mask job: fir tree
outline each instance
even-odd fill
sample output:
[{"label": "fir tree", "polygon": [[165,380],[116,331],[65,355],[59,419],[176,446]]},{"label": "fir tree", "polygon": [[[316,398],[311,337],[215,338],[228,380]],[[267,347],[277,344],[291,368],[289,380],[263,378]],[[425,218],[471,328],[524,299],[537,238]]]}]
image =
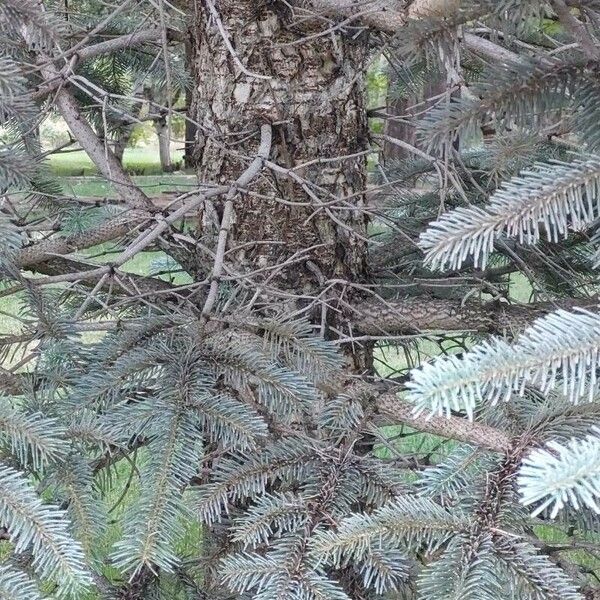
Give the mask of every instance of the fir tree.
[{"label": "fir tree", "polygon": [[[17,327],[0,338],[0,519],[7,545],[0,568],[0,598],[224,598],[354,600],[367,598],[580,600],[598,597],[600,514],[600,318],[596,307],[600,178],[599,124],[600,8],[595,2],[380,0],[221,1],[120,3],[0,0],[0,121],[3,145],[0,151],[0,295]],[[199,184],[161,203],[127,173],[109,145],[109,133],[136,118],[140,89],[151,80],[166,102],[144,100],[158,114],[172,115],[176,89],[192,91],[186,117],[198,130],[193,151]],[[37,131],[50,112],[61,116],[116,198],[90,200],[66,190],[53,175]],[[367,75],[374,62],[394,71],[388,94],[406,115],[367,106]],[[130,260],[153,250],[164,254],[151,273],[132,273]],[[530,299],[516,298],[516,281],[525,281]],[[186,42],[190,74],[177,62]],[[403,123],[379,134],[381,118]],[[403,150],[379,161],[389,146]]]}]

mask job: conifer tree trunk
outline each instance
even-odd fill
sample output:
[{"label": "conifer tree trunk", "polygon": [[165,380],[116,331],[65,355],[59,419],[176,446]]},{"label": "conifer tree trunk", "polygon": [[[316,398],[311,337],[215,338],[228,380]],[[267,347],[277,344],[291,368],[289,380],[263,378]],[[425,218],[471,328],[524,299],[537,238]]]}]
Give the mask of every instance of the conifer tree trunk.
[{"label": "conifer tree trunk", "polygon": [[[276,278],[278,288],[292,293],[317,296],[331,278],[360,284],[368,279],[365,242],[367,218],[362,210],[365,200],[367,129],[364,75],[369,51],[365,33],[354,39],[337,32],[302,40],[324,28],[321,21],[296,27],[285,3],[250,0],[215,0],[211,3],[199,2],[194,32],[193,69],[196,83],[191,114],[201,126],[194,151],[200,181],[215,184],[232,182],[249,162],[245,159],[255,152],[259,127],[265,122],[273,125],[273,145],[270,160],[284,169],[267,169],[249,193],[238,196],[229,247],[240,249],[230,254],[237,267],[249,271],[282,265],[295,254],[297,261],[286,266]],[[220,206],[210,204],[203,211],[202,234],[218,234]],[[217,13],[236,56],[228,49],[215,17]]]},{"label": "conifer tree trunk", "polygon": [[[262,269],[253,281],[266,281],[290,297],[274,297],[274,304],[288,303],[290,313],[324,292],[332,279],[364,284],[368,279],[365,242],[368,220],[362,209],[365,202],[368,133],[365,80],[368,48],[365,35],[353,40],[337,33],[300,42],[304,37],[323,29],[321,22],[294,28],[291,15],[283,3],[252,0],[213,0],[213,8],[203,0],[197,6],[193,54],[194,94],[190,115],[198,122],[194,159],[200,182],[214,184],[231,183],[245,169],[256,150],[260,126],[266,122],[272,125],[273,137],[270,161],[282,169],[265,168],[248,192],[236,196],[233,223],[228,240],[229,258],[237,270],[251,272]],[[204,205],[201,233],[206,244],[218,236],[223,205],[217,202]],[[349,367],[357,372],[372,368],[370,350],[348,353]],[[205,533],[206,554],[218,553],[227,536],[217,527]],[[344,287],[342,283],[320,298],[334,306]],[[326,316],[327,326],[340,327],[338,313],[329,309]],[[215,10],[237,57],[232,56],[215,19]],[[209,568],[204,576],[207,591],[218,580]],[[311,316],[315,323],[321,323],[320,306],[317,302]],[[357,290],[347,286],[344,298],[350,300]],[[294,262],[286,264],[273,278],[273,271],[295,256]],[[338,197],[332,209],[323,206]]]}]

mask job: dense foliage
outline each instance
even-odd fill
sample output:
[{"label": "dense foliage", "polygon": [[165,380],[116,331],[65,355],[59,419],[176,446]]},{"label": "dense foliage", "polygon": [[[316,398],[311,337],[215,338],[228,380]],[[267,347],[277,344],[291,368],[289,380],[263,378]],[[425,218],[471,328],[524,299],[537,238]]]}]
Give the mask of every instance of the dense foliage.
[{"label": "dense foliage", "polygon": [[[267,168],[296,178],[311,202],[320,191],[272,152],[280,132],[276,123],[259,123],[247,136],[257,149],[234,180],[202,182],[158,208],[115,158],[110,141],[149,112],[164,118],[197,82],[185,70],[181,45],[194,26],[193,8],[186,3],[39,2],[35,0],[0,0],[0,310],[18,325],[0,339],[0,524],[3,528],[0,597],[13,600],[123,598],[237,598],[317,600],[408,598],[435,600],[578,600],[597,598],[600,579],[600,319],[596,306],[600,205],[600,8],[591,2],[517,0],[364,4],[359,14],[331,13],[341,1],[292,2],[300,22],[308,11],[322,11],[324,22],[306,40],[327,36],[367,36],[377,69],[385,64],[390,107],[404,103],[403,113],[369,108],[374,125],[369,148],[369,204],[337,197],[314,209],[336,219],[350,207],[369,214],[369,282],[318,282],[337,302],[314,288],[288,289],[260,263],[256,280],[228,260],[233,204]],[[42,120],[58,112],[118,197],[92,200],[71,194],[53,177],[38,132]],[[207,0],[204,4],[242,76],[258,79],[241,64],[219,17],[231,4]],[[215,238],[203,234],[209,197],[223,197]],[[152,272],[133,273],[130,260],[150,252],[162,252]],[[401,140],[390,133],[394,119],[409,133]],[[355,285],[362,293],[344,306],[346,290]],[[432,80],[442,84],[443,94],[430,94]],[[364,65],[345,64],[360,79]],[[319,165],[335,158],[314,156]]]}]

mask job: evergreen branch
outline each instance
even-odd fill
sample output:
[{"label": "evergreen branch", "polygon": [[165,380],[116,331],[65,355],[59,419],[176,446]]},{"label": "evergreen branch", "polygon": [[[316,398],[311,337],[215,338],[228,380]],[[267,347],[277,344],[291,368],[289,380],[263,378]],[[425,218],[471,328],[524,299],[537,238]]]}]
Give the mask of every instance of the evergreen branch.
[{"label": "evergreen branch", "polygon": [[244,514],[244,516],[235,520],[233,529],[232,540],[242,544],[245,550],[249,547],[255,548],[267,542],[273,536],[281,536],[288,531],[295,531],[304,525],[308,517],[308,507],[305,499],[290,493],[280,493],[273,495],[267,494],[260,497],[259,501]]},{"label": "evergreen branch", "polygon": [[263,334],[263,346],[276,361],[282,358],[295,370],[309,377],[314,381],[325,381],[341,368],[343,360],[336,346],[316,336],[313,325],[306,321],[295,321],[279,319],[260,320],[256,325]]},{"label": "evergreen branch", "polygon": [[27,89],[27,82],[22,76],[18,65],[14,60],[9,57],[0,55],[0,123],[3,127],[12,122],[17,122],[24,123],[33,119],[37,114],[36,108],[32,101]]},{"label": "evergreen branch", "polygon": [[71,595],[76,596],[91,584],[91,579],[85,565],[85,559],[81,547],[69,534],[69,524],[63,512],[51,505],[44,505],[36,495],[23,475],[8,466],[0,466],[0,520],[7,528],[11,540],[15,545],[15,552],[19,553],[31,549],[34,557],[33,566],[43,579],[54,580],[59,584],[59,597]]},{"label": "evergreen branch", "polygon": [[[303,600],[352,600],[345,592],[319,569],[311,563],[307,564],[304,559],[305,539],[304,535],[291,535],[275,542],[265,556],[256,553],[231,555],[221,562],[221,572],[225,582],[230,589],[241,592],[253,592],[253,597],[259,600],[279,600],[285,598],[295,598]],[[256,566],[252,572],[252,564]],[[238,579],[238,569],[240,574]]]},{"label": "evergreen branch", "polygon": [[464,536],[456,536],[449,544],[440,558],[424,569],[418,580],[419,593],[428,600],[496,600],[502,597],[503,587],[491,538],[487,535],[470,537]]},{"label": "evergreen branch", "polygon": [[583,60],[562,61],[554,59],[523,64],[507,64],[489,71],[486,78],[473,87],[468,97],[453,98],[449,104],[443,104],[429,111],[418,124],[418,132],[426,146],[427,151],[431,152],[466,136],[492,116],[498,126],[512,129],[516,126],[526,129],[538,129],[547,124],[551,117],[557,117],[563,109],[571,105],[570,96],[576,87],[592,79],[587,72],[587,62]]},{"label": "evergreen branch", "polygon": [[[309,568],[307,569],[300,569],[289,581],[288,587],[286,591],[288,596],[298,594],[300,598],[308,600],[352,600],[339,585],[334,582],[326,575]],[[282,597],[278,590],[277,594],[272,596],[272,600],[276,600]],[[268,596],[263,600],[267,600]]]},{"label": "evergreen branch", "polygon": [[215,363],[215,372],[224,377],[226,382],[237,389],[246,389],[252,379],[257,383],[258,391],[257,400],[284,418],[305,411],[311,404],[316,394],[316,389],[306,377],[273,361],[263,350],[261,340],[249,334],[236,333],[231,331],[206,338],[202,351]]},{"label": "evergreen branch", "polygon": [[[162,29],[158,28],[140,30],[93,44],[84,46],[79,50],[77,50],[77,57],[82,61],[97,57],[103,54],[108,54],[125,49],[150,42],[156,42],[160,40],[162,35]],[[176,32],[170,31],[171,36],[176,35]]]},{"label": "evergreen branch", "polygon": [[495,240],[501,235],[517,238],[521,244],[534,244],[538,242],[543,231],[550,241],[557,242],[561,236],[566,238],[569,228],[578,230],[590,224],[600,216],[600,157],[590,156],[568,163],[553,162],[536,164],[533,169],[524,172],[503,185],[491,198],[488,206],[484,209],[476,207],[456,209],[443,215],[421,234],[420,246],[426,254],[425,263],[436,269],[459,269],[468,256],[472,256],[476,267],[485,268],[489,255],[493,250]]},{"label": "evergreen branch", "polygon": [[550,440],[545,447],[533,450],[524,460],[519,472],[518,483],[521,494],[521,502],[527,506],[536,504],[533,517],[551,507],[550,517],[554,518],[565,505],[570,504],[576,509],[587,507],[600,515],[600,429],[595,429],[596,435],[589,435],[582,439],[573,439],[565,445]]},{"label": "evergreen branch", "polygon": [[574,103],[576,107],[575,122],[575,128],[587,150],[591,152],[596,152],[600,150],[600,108],[596,100],[600,91],[600,86],[597,80],[593,80],[577,87],[574,91]]},{"label": "evergreen branch", "polygon": [[282,480],[302,481],[307,476],[309,463],[315,460],[315,449],[310,445],[303,444],[292,438],[270,445],[266,451],[243,459],[235,456],[220,463],[213,482],[202,486],[198,489],[196,509],[206,523],[211,524],[220,519],[222,511],[227,511],[230,504],[250,498],[256,498],[264,494],[268,484]]},{"label": "evergreen branch", "polygon": [[509,63],[524,65],[527,63],[527,59],[516,53],[492,41],[467,32],[463,35],[463,40],[468,49],[477,55],[490,60],[496,63]]},{"label": "evergreen branch", "polygon": [[[37,273],[48,275],[47,279],[28,280],[34,284],[48,284],[54,278],[76,282],[93,290],[112,293],[136,298],[142,295],[150,299],[180,297],[186,294],[167,281],[150,275],[146,276],[128,272],[121,269],[108,266],[99,269],[97,264],[74,259],[55,256],[50,260],[30,265],[30,269]],[[106,330],[110,330],[110,324],[105,320]],[[79,327],[86,326],[79,323]],[[99,285],[99,290],[95,287]]]},{"label": "evergreen branch", "polygon": [[[524,407],[526,413],[525,418],[526,426],[540,443],[544,443],[548,440],[555,440],[562,444],[569,443],[573,437],[581,437],[593,431],[594,427],[600,422],[600,403],[596,402],[574,405],[565,398],[553,393],[546,396],[543,403],[536,402],[536,394],[531,395],[532,402]],[[528,400],[529,394],[523,397]]]},{"label": "evergreen branch", "polygon": [[92,360],[86,373],[78,373],[71,396],[78,407],[94,403],[108,395],[125,394],[150,383],[160,371],[164,356],[165,346],[158,340],[153,340],[147,344],[141,343],[137,346],[124,352],[105,362],[108,343],[105,341],[100,343],[97,348],[100,360]]},{"label": "evergreen branch", "polygon": [[221,575],[223,583],[232,590],[242,592],[256,588],[262,589],[267,588],[275,588],[277,581],[285,571],[285,566],[271,556],[264,557],[254,554],[235,554],[223,560],[221,564]]},{"label": "evergreen branch", "polygon": [[421,494],[428,497],[457,498],[463,494],[468,493],[468,489],[477,485],[478,481],[487,473],[497,468],[497,461],[493,463],[491,457],[477,448],[466,446],[459,446],[451,451],[448,456],[443,458],[436,464],[425,469],[421,474],[417,482]]},{"label": "evergreen branch", "polygon": [[47,50],[53,47],[61,38],[66,31],[66,23],[51,11],[41,10],[37,0],[4,0],[0,6],[0,22],[2,22],[5,35],[13,40],[23,39],[30,50]]},{"label": "evergreen branch", "polygon": [[97,548],[96,544],[105,532],[107,515],[103,499],[94,493],[94,472],[84,457],[75,455],[70,457],[61,467],[57,474],[57,480],[65,494],[69,513],[76,537],[80,542],[88,560],[93,562],[96,558]]},{"label": "evergreen branch", "polygon": [[376,594],[382,595],[387,592],[397,592],[402,582],[408,579],[409,571],[409,561],[404,553],[400,551],[387,548],[383,550],[375,549],[371,551],[369,555],[362,563],[359,571],[363,579],[363,585],[368,589],[373,589]]},{"label": "evergreen branch", "polygon": [[35,584],[26,574],[10,567],[9,565],[4,564],[0,566],[0,600],[42,600],[42,597]]},{"label": "evergreen branch", "polygon": [[182,534],[183,517],[190,517],[182,493],[199,469],[201,453],[201,440],[197,434],[197,422],[186,413],[185,407],[183,403],[177,407],[171,407],[171,415],[163,409],[160,419],[162,431],[147,444],[151,459],[141,470],[142,489],[139,500],[128,509],[124,538],[116,544],[112,557],[119,568],[137,573],[144,568],[158,568],[169,573],[173,571],[179,560],[173,547]]},{"label": "evergreen branch", "polygon": [[572,13],[570,9],[563,0],[551,0],[551,4],[561,23],[577,42],[587,57],[592,60],[600,60],[600,50],[598,46],[598,41],[593,38],[583,23],[578,20]]},{"label": "evergreen branch", "polygon": [[15,261],[21,267],[26,267],[52,260],[57,255],[68,254],[123,237],[131,233],[136,227],[153,218],[152,212],[136,210],[130,210],[109,219],[95,227],[86,230],[59,237],[55,237],[34,243],[24,247],[16,254]]},{"label": "evergreen branch", "polygon": [[327,400],[323,409],[319,416],[320,422],[324,428],[330,431],[333,436],[340,440],[351,431],[355,430],[362,422],[364,418],[363,401],[369,399],[369,393],[345,393],[339,394],[333,398]]},{"label": "evergreen branch", "polygon": [[469,528],[469,520],[455,513],[452,513],[430,499],[406,496],[400,496],[378,509],[370,515],[358,514],[345,518],[340,524],[337,531],[321,531],[316,534],[311,543],[311,550],[316,558],[338,567],[354,560],[362,560],[370,554],[371,550],[380,548],[382,544],[393,547],[400,545],[407,547],[424,545],[431,549],[438,547],[456,533]]},{"label": "evergreen branch", "polygon": [[[154,207],[152,202],[139,186],[135,184],[126,172],[111,150],[105,147],[82,114],[76,98],[66,87],[62,87],[57,92],[55,96],[56,107],[67,124],[73,135],[105,178],[111,181],[118,195],[127,203],[137,208],[152,211]],[[41,53],[39,58],[46,63],[42,68],[42,72],[46,80],[60,79],[60,74],[47,54]]]},{"label": "evergreen branch", "polygon": [[213,443],[218,443],[239,451],[248,451],[255,448],[259,440],[266,437],[268,432],[266,423],[254,410],[234,398],[222,393],[216,393],[213,389],[198,390],[188,402],[188,409],[196,411],[203,431],[209,440]]},{"label": "evergreen branch", "polygon": [[587,394],[591,402],[597,387],[597,370],[600,357],[600,320],[598,315],[582,310],[576,313],[559,310],[538,320],[519,337],[513,346],[498,338],[481,344],[460,357],[452,356],[443,357],[412,371],[412,379],[407,385],[410,390],[410,396],[418,412],[429,411],[435,414],[449,414],[453,410],[464,410],[471,419],[478,402],[485,400],[493,404],[502,399],[508,400],[513,393],[523,394],[526,385],[538,386],[545,394],[560,382],[563,394],[573,403]]},{"label": "evergreen branch", "polygon": [[29,155],[21,149],[11,149],[3,146],[0,150],[0,189],[5,190],[12,188],[24,188],[28,186],[35,172],[35,163]]},{"label": "evergreen branch", "polygon": [[[14,255],[17,253],[23,242],[21,234],[11,221],[4,215],[0,213],[0,267],[4,261],[4,263],[8,262],[11,266],[14,261]],[[1,169],[1,162],[0,160],[0,171]]]},{"label": "evergreen branch", "polygon": [[[408,10],[399,10],[397,0],[375,0],[370,7],[357,17],[355,0],[294,0],[293,5],[316,12],[338,17],[352,18],[353,16],[361,23],[378,31],[392,34],[400,32],[407,24],[409,17]],[[522,64],[526,61],[519,55],[491,41],[468,32],[462,36],[462,41],[469,50],[494,62]],[[412,14],[427,14],[427,6],[430,0],[418,0],[412,3]],[[490,2],[490,7],[494,6]]]},{"label": "evergreen branch", "polygon": [[[31,465],[35,470],[39,470],[49,463],[65,456],[68,450],[68,445],[64,439],[65,429],[59,425],[56,419],[45,418],[40,414],[26,414],[4,402],[0,407],[0,441],[10,441],[11,449],[22,465]],[[7,401],[0,396],[0,400]]]},{"label": "evergreen branch", "polygon": [[494,552],[496,556],[503,563],[509,579],[513,581],[512,587],[524,597],[533,600],[584,600],[582,595],[578,593],[573,583],[562,570],[553,563],[545,556],[538,554],[537,550],[526,542],[518,542],[504,538],[494,538]]}]

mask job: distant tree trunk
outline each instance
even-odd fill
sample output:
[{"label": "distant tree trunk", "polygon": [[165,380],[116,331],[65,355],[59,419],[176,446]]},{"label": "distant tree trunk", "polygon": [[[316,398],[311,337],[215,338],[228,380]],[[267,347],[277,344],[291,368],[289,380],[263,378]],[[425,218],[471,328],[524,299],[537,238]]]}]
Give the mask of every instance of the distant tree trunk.
[{"label": "distant tree trunk", "polygon": [[132,135],[133,131],[134,123],[124,126],[122,130],[117,137],[115,141],[113,151],[115,156],[120,163],[123,164],[124,152],[128,145]]},{"label": "distant tree trunk", "polygon": [[[317,37],[300,44],[299,39],[317,30],[294,28],[284,4],[252,0],[221,0],[216,6],[238,58],[247,70],[271,78],[263,79],[243,74],[228,50],[207,8],[199,7],[193,65],[196,84],[192,116],[202,125],[194,151],[200,181],[221,184],[234,180],[248,163],[243,158],[255,153],[259,126],[266,121],[274,125],[274,141],[271,160],[306,181],[318,201],[308,195],[300,182],[282,172],[265,169],[262,180],[251,189],[258,195],[244,195],[237,200],[231,245],[240,248],[232,258],[238,267],[248,271],[280,265],[297,253],[302,253],[296,263],[286,266],[274,282],[287,292],[318,295],[332,278],[358,283],[367,281],[365,238],[368,219],[362,211],[365,199],[368,128],[365,106],[365,73],[368,55],[367,38],[363,35],[355,39],[338,34]],[[205,205],[203,231],[218,232],[219,205]],[[319,203],[330,202],[334,198],[339,198],[333,214]],[[348,287],[345,298],[351,298],[356,292]],[[313,25],[322,28],[320,20]],[[333,303],[335,298],[323,297]]]},{"label": "distant tree trunk", "polygon": [[[119,123],[116,137],[113,148],[113,153],[121,165],[123,164],[124,152],[128,146],[134,131],[134,129],[141,116],[144,111],[144,103],[138,102],[132,112],[133,118],[129,117],[124,117],[123,121]],[[139,86],[137,86],[133,91],[133,96],[139,99],[143,99],[142,91]]]},{"label": "distant tree trunk", "polygon": [[[184,160],[184,168],[191,168],[195,167],[194,152],[194,147],[196,136],[196,132],[195,115],[189,112],[193,102],[193,90],[190,88],[186,88],[186,108],[188,112],[186,115],[193,117],[185,119],[185,137]],[[190,69],[193,58],[193,50],[192,45],[188,40],[185,45],[186,63]]]},{"label": "distant tree trunk", "polygon": [[[406,118],[410,109],[418,100],[419,96],[416,94],[407,94],[399,95],[398,86],[398,75],[396,69],[392,66],[389,71],[389,81],[386,108],[386,114],[396,117],[402,117]],[[416,130],[414,126],[399,119],[386,118],[384,128],[384,133],[389,136],[405,141],[410,144],[414,145],[416,138]],[[382,157],[385,164],[389,164],[392,161],[405,159],[409,154],[407,150],[397,145],[386,142],[383,149]]]},{"label": "distant tree trunk", "polygon": [[159,153],[161,168],[163,172],[167,173],[172,171],[171,155],[170,148],[170,131],[166,115],[161,115],[161,116],[153,120],[154,127],[158,137],[159,147]]},{"label": "distant tree trunk", "polygon": [[[386,113],[398,117],[405,117],[401,119],[385,119],[385,134],[404,141],[414,146],[418,146],[415,124],[406,122],[411,119],[411,114],[417,112],[421,113],[428,107],[427,103],[414,106],[426,99],[437,96],[446,90],[445,76],[440,73],[432,73],[424,85],[422,90],[416,90],[400,95],[398,90],[399,80],[397,69],[392,66],[390,68]],[[395,144],[385,143],[383,153],[383,159],[385,163],[396,160],[403,160],[410,156],[410,151]]]}]

